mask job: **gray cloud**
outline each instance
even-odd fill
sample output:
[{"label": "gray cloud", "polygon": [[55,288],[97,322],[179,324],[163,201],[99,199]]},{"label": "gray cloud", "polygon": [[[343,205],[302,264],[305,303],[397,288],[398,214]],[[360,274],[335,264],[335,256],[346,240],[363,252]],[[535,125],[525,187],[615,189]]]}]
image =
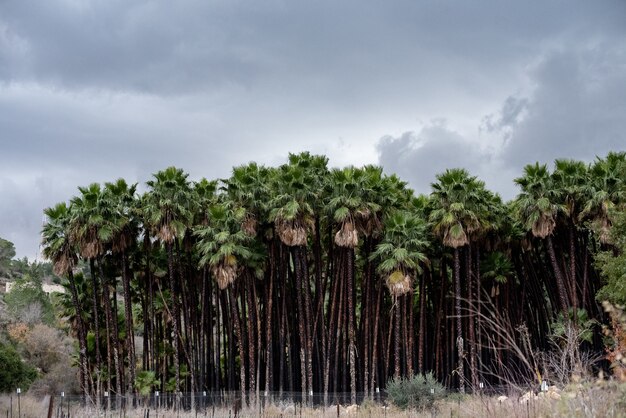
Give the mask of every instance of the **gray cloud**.
[{"label": "gray cloud", "polygon": [[502,154],[502,159],[508,164],[520,166],[537,161],[550,163],[556,158],[573,158],[589,161],[596,155],[603,155],[610,150],[622,150],[626,148],[626,59],[624,53],[626,42],[621,40],[607,44],[601,44],[579,50],[573,48],[554,52],[547,55],[532,73],[535,84],[534,93],[526,108],[526,114],[513,129]]},{"label": "gray cloud", "polygon": [[487,182],[488,186],[499,192],[506,191],[506,185],[501,182],[498,173],[494,175],[493,170],[499,168],[499,162],[493,160],[493,153],[486,149],[482,149],[479,144],[470,140],[447,126],[445,120],[434,120],[417,132],[406,132],[398,137],[388,136],[381,138],[377,146],[380,163],[387,173],[395,173],[408,182],[417,193],[429,194],[431,190],[431,184],[436,181],[436,175],[450,168],[463,168],[469,171],[471,175],[476,175]]}]

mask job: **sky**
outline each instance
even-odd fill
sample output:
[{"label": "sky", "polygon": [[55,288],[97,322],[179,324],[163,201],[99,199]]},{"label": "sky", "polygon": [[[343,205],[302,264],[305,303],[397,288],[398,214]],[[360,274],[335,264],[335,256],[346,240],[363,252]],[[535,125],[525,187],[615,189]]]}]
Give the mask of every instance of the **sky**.
[{"label": "sky", "polygon": [[274,166],[285,163],[288,153],[307,151],[328,156],[332,167],[379,163],[388,174],[396,173],[419,193],[428,193],[437,173],[460,166],[484,180],[490,189],[511,200],[517,192],[512,180],[521,174],[524,165],[537,161],[550,164],[558,157],[590,161],[626,146],[626,1],[457,1],[433,0],[361,1],[117,0],[0,0],[0,236],[15,243],[18,257],[41,257],[39,245],[44,209],[78,194],[77,187],[123,178],[143,185],[156,172],[172,165],[185,169],[193,180],[229,177],[232,167],[253,161]]}]

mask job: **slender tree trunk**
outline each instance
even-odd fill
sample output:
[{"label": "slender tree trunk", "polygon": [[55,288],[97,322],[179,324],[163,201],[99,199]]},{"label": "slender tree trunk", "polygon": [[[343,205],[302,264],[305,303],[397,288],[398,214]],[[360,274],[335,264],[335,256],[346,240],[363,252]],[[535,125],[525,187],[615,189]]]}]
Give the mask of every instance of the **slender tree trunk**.
[{"label": "slender tree trunk", "polygon": [[372,394],[377,387],[376,382],[376,373],[378,366],[378,340],[380,313],[380,308],[382,296],[382,286],[379,284],[377,287],[376,299],[377,299],[375,312],[374,319],[373,336],[372,359],[372,369],[370,381],[370,390]]},{"label": "slender tree trunk", "polygon": [[[572,306],[575,312],[577,311],[578,303],[577,291],[576,266],[576,248],[575,244],[576,240],[576,227],[571,219],[569,222],[569,246],[570,278],[570,282],[571,298]],[[576,319],[578,315],[574,315],[574,319]]]},{"label": "slender tree trunk", "polygon": [[171,302],[172,322],[174,338],[173,339],[175,376],[175,390],[177,395],[180,391],[181,386],[180,383],[180,356],[179,345],[180,341],[179,324],[179,305],[177,300],[177,296],[175,283],[174,262],[173,250],[171,241],[166,243],[168,263],[169,284],[169,288],[171,296]]},{"label": "slender tree trunk", "polygon": [[89,387],[89,373],[87,363],[87,352],[86,331],[84,322],[81,316],[83,311],[79,300],[77,287],[75,281],[71,266],[67,272],[68,279],[70,286],[72,301],[77,317],[76,321],[77,325],[77,331],[79,346],[80,380],[86,402],[90,398]]},{"label": "slender tree trunk", "polygon": [[354,249],[351,248],[347,250],[347,291],[348,323],[349,345],[349,357],[350,377],[351,399],[351,404],[356,404],[356,357],[355,334],[354,302],[353,297],[353,289],[354,267],[353,263],[354,259]]},{"label": "slender tree trunk", "polygon": [[269,281],[265,308],[266,316],[266,357],[265,388],[265,395],[267,396],[272,389],[272,369],[273,365],[272,356],[272,317],[273,295],[275,268],[275,262],[276,258],[274,249],[275,245],[271,244],[270,250],[271,248]]},{"label": "slender tree trunk", "polygon": [[554,272],[558,290],[559,299],[561,306],[562,311],[566,316],[568,308],[568,301],[567,294],[564,281],[563,276],[559,267],[557,261],[552,239],[549,234],[546,238],[547,247],[549,255]]},{"label": "slender tree trunk", "polygon": [[455,286],[455,312],[456,320],[457,340],[456,340],[458,359],[458,368],[457,370],[459,378],[459,391],[465,394],[464,358],[464,355],[462,331],[461,304],[461,293],[460,270],[460,264],[459,249],[454,247],[454,264]]},{"label": "slender tree trunk", "polygon": [[238,312],[236,299],[234,295],[234,289],[232,286],[228,291],[230,300],[232,321],[234,326],[234,331],[238,349],[240,358],[240,386],[242,402],[245,402],[246,387],[245,366],[245,348],[244,348],[241,324]]},{"label": "slender tree trunk", "polygon": [[425,374],[424,365],[424,356],[425,334],[425,318],[426,301],[425,288],[425,283],[427,279],[430,275],[430,271],[428,267],[424,267],[424,272],[421,277],[419,294],[420,300],[419,334],[418,339],[418,373]]},{"label": "slender tree trunk", "polygon": [[127,258],[125,253],[122,249],[121,257],[122,265],[122,275],[124,291],[124,299],[127,334],[126,338],[127,344],[127,351],[130,375],[127,388],[127,392],[134,393],[134,389],[136,372],[134,329],[132,313],[132,303],[130,291],[130,281],[127,263]]},{"label": "slender tree trunk", "polygon": [[293,247],[291,253],[294,266],[294,271],[296,292],[298,321],[300,357],[301,375],[301,384],[302,400],[306,399],[307,391],[307,358],[306,354],[307,340],[307,334],[305,328],[305,308],[303,294],[303,288],[300,264],[299,252],[297,247]]},{"label": "slender tree trunk", "polygon": [[478,387],[478,380],[476,364],[476,344],[475,321],[475,316],[474,309],[475,305],[474,300],[474,285],[473,287],[474,279],[474,272],[472,268],[472,244],[467,246],[466,260],[467,280],[468,314],[468,331],[470,355],[470,371],[472,382],[472,391],[475,392]]},{"label": "slender tree trunk", "polygon": [[401,324],[400,326],[401,316],[400,301],[397,296],[393,296],[393,304],[395,317],[394,326],[394,378],[398,379],[401,373],[400,358],[400,340]]},{"label": "slender tree trunk", "polygon": [[96,363],[95,371],[96,377],[96,386],[95,390],[96,400],[96,405],[98,409],[100,408],[101,382],[102,358],[100,348],[100,340],[99,335],[100,331],[98,299],[99,289],[97,277],[95,271],[95,263],[93,258],[90,258],[89,262],[90,266],[90,273],[92,281],[92,306],[94,326]]}]

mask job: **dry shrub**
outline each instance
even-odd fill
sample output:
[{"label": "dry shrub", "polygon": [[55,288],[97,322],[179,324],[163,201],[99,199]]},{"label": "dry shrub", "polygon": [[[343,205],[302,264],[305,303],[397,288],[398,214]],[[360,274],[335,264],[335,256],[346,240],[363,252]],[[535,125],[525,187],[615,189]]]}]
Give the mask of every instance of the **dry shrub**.
[{"label": "dry shrub", "polygon": [[606,301],[602,303],[605,310],[610,316],[611,320],[610,326],[603,326],[603,334],[611,341],[611,345],[606,347],[606,359],[610,362],[612,371],[615,377],[621,382],[626,382],[626,314],[621,307],[613,305]]},{"label": "dry shrub", "polygon": [[48,373],[57,363],[62,362],[64,367],[68,367],[69,363],[69,357],[71,353],[71,342],[59,330],[43,324],[37,324],[27,333],[22,345],[24,353],[30,364],[38,368],[44,373]]},{"label": "dry shrub", "polygon": [[60,361],[52,366],[48,373],[33,383],[29,389],[29,394],[37,396],[43,396],[51,394],[58,394],[62,392],[69,394],[80,392],[78,369],[70,366],[70,358],[68,357],[64,361]]},{"label": "dry shrub", "polygon": [[11,340],[19,344],[23,343],[26,339],[30,331],[30,329],[27,324],[20,322],[9,325],[7,328],[7,332]]}]

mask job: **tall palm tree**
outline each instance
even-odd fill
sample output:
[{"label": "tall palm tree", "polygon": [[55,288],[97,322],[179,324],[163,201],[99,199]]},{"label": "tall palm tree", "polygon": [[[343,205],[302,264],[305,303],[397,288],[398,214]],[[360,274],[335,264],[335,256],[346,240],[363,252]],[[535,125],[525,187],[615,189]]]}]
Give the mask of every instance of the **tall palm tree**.
[{"label": "tall palm tree", "polygon": [[60,276],[67,276],[73,305],[77,316],[76,321],[79,346],[80,380],[84,396],[89,397],[89,377],[87,361],[87,353],[86,330],[85,324],[80,314],[83,310],[73,273],[73,269],[77,261],[76,251],[70,238],[70,212],[67,204],[63,202],[44,210],[46,221],[42,230],[43,255],[53,263],[54,273]]},{"label": "tall palm tree", "polygon": [[[198,238],[197,246],[201,256],[200,261],[200,266],[209,266],[213,276],[221,290],[226,290],[230,285],[229,294],[231,300],[232,318],[234,322],[236,338],[240,357],[240,379],[242,396],[245,400],[246,381],[245,352],[242,328],[236,306],[232,285],[243,272],[246,267],[256,274],[263,275],[263,254],[260,244],[241,227],[247,216],[245,208],[235,206],[232,201],[226,201],[223,196],[220,202],[209,207],[209,222],[205,225],[197,227],[194,233]],[[255,370],[250,370],[250,379],[252,386]]]},{"label": "tall palm tree", "polygon": [[533,236],[544,239],[546,243],[549,256],[557,284],[560,307],[563,313],[566,313],[570,304],[562,272],[558,262],[552,238],[552,234],[556,226],[556,216],[563,211],[563,206],[558,203],[557,193],[547,166],[537,164],[524,166],[524,176],[514,179],[515,183],[522,189],[515,201],[515,208],[517,217],[526,228],[531,231]]},{"label": "tall palm tree", "polygon": [[457,339],[459,388],[461,392],[465,393],[464,355],[461,310],[461,284],[460,279],[461,269],[459,248],[466,246],[470,243],[470,237],[481,228],[481,221],[478,214],[481,199],[484,195],[484,184],[475,177],[469,175],[465,169],[450,169],[436,176],[437,182],[432,184],[431,200],[433,208],[429,215],[430,221],[433,225],[433,231],[442,241],[445,246],[453,248],[454,260],[455,307]]},{"label": "tall palm tree", "polygon": [[304,398],[312,389],[313,382],[312,351],[312,315],[307,251],[309,235],[315,228],[316,214],[314,210],[314,205],[322,190],[315,188],[317,173],[309,164],[310,156],[305,153],[304,155],[294,155],[290,154],[289,163],[280,167],[272,178],[271,198],[268,205],[269,209],[269,219],[274,225],[274,229],[282,243],[289,248],[295,281],[297,312],[300,346],[301,390]]},{"label": "tall palm tree", "polygon": [[[394,377],[399,378],[401,371],[400,358],[401,309],[398,305],[398,297],[413,292],[415,276],[422,272],[422,265],[429,262],[425,252],[429,245],[427,238],[428,226],[424,219],[410,212],[402,210],[397,210],[390,214],[385,220],[384,236],[381,243],[379,243],[371,257],[380,260],[377,270],[385,279],[386,284],[394,301],[395,316],[395,360]],[[409,352],[404,354],[409,359],[413,354]],[[411,374],[410,368],[407,373]]]},{"label": "tall palm tree", "polygon": [[[122,364],[120,357],[119,333],[117,327],[117,315],[113,315],[109,290],[111,285],[104,275],[103,259],[115,231],[115,226],[111,221],[111,207],[98,183],[93,183],[86,187],[79,187],[80,194],[71,199],[70,209],[72,216],[70,225],[71,231],[71,237],[76,243],[82,257],[90,262],[93,291],[92,300],[97,337],[99,333],[98,295],[99,295],[94,262],[97,265],[101,283],[105,310],[107,359],[107,379],[108,389],[112,390],[112,377],[115,376],[116,393],[121,393],[121,381],[123,377]],[[99,344],[97,343],[96,358],[99,364]],[[98,394],[101,386],[98,383]]]},{"label": "tall palm tree", "polygon": [[588,189],[588,181],[587,168],[586,164],[581,161],[568,160],[564,159],[557,159],[555,162],[555,167],[552,175],[552,179],[559,203],[565,210],[561,213],[565,214],[568,233],[569,271],[569,284],[570,296],[574,311],[576,311],[578,304],[577,288],[576,265],[576,252],[577,232],[580,215],[583,208],[582,206],[585,202]]},{"label": "tall palm tree", "polygon": [[104,194],[104,200],[109,204],[111,216],[110,220],[112,233],[111,246],[113,253],[119,254],[122,268],[122,278],[124,293],[124,297],[126,332],[126,340],[129,371],[130,375],[126,387],[127,392],[133,391],[135,387],[136,367],[136,362],[134,344],[134,329],[132,311],[131,286],[130,287],[131,275],[128,266],[128,250],[135,243],[138,232],[138,224],[132,212],[136,205],[135,198],[136,184],[128,185],[124,179],[119,179],[114,183],[105,183]]},{"label": "tall palm tree", "polygon": [[598,234],[601,243],[610,243],[610,230],[611,226],[610,215],[610,211],[619,203],[623,204],[626,200],[626,152],[609,152],[604,159],[598,158],[596,160],[589,169],[589,197],[585,204],[583,209],[579,216],[583,220],[590,220],[593,228]]},{"label": "tall palm tree", "polygon": [[180,392],[181,385],[180,348],[181,341],[180,324],[180,313],[175,275],[175,267],[173,249],[175,241],[183,237],[191,220],[192,212],[190,206],[191,185],[187,179],[188,175],[181,169],[174,167],[169,167],[152,175],[154,180],[148,181],[149,190],[143,202],[143,208],[144,220],[148,229],[159,241],[165,245],[167,255],[169,286],[171,301],[172,324],[174,337],[173,347],[174,351],[175,385],[176,394]]}]

